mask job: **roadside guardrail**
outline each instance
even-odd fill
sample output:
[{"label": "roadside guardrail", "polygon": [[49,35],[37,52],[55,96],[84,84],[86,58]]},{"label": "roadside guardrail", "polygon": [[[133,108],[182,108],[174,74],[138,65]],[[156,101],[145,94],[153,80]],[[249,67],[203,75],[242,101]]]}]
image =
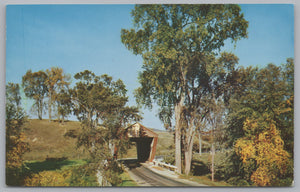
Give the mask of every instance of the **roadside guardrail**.
[{"label": "roadside guardrail", "polygon": [[177,167],[173,165],[158,161],[154,160],[153,161],[152,160],[153,164],[161,167],[166,168],[172,171],[177,171]]}]

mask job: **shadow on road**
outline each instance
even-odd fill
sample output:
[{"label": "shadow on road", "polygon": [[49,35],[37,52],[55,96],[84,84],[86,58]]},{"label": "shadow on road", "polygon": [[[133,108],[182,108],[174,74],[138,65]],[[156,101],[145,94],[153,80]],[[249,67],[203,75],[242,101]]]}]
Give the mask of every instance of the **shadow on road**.
[{"label": "shadow on road", "polygon": [[133,169],[141,166],[141,162],[136,159],[121,159],[118,161],[124,164],[124,165],[130,169]]}]

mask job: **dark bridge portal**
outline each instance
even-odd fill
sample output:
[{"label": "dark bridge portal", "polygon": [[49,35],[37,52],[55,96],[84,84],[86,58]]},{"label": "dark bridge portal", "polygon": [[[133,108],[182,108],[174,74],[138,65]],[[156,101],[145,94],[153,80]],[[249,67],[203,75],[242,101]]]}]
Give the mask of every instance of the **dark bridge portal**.
[{"label": "dark bridge portal", "polygon": [[157,141],[158,136],[156,133],[149,129],[138,123],[136,123],[126,128],[126,132],[131,141],[136,142],[137,152],[138,161],[143,162],[147,161],[152,162],[155,156]]}]

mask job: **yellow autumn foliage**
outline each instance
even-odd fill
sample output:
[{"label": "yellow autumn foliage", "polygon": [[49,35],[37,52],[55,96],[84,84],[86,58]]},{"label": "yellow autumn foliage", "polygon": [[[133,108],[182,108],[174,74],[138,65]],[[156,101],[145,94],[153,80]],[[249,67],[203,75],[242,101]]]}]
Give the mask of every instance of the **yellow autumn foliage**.
[{"label": "yellow autumn foliage", "polygon": [[236,153],[239,154],[243,162],[243,163],[247,163],[247,161],[255,156],[255,150],[253,141],[248,140],[244,140],[240,139],[236,142],[235,149]]},{"label": "yellow autumn foliage", "polygon": [[9,151],[6,154],[6,165],[8,168],[15,167],[19,167],[22,165],[23,161],[22,157],[25,152],[29,150],[28,143],[24,142],[26,141],[26,137],[24,133],[22,132],[18,135],[10,136],[9,138],[9,142],[12,147],[9,147]]},{"label": "yellow autumn foliage", "polygon": [[[289,160],[289,156],[288,152],[284,150],[284,144],[279,132],[276,128],[274,123],[270,122],[266,128],[261,132],[256,135],[250,136],[249,135],[242,138],[238,139],[235,145],[235,151],[240,157],[246,167],[251,160],[255,160],[257,168],[251,175],[251,180],[258,186],[270,186],[274,180],[277,176],[285,174]],[[244,130],[249,133],[254,133],[259,127],[257,121],[247,119],[244,123]]]},{"label": "yellow autumn foliage", "polygon": [[56,171],[44,171],[36,174],[34,174],[30,177],[25,178],[24,185],[27,186],[46,186],[50,187],[69,186],[69,182],[66,181],[71,177],[71,171],[64,171],[60,172]]}]

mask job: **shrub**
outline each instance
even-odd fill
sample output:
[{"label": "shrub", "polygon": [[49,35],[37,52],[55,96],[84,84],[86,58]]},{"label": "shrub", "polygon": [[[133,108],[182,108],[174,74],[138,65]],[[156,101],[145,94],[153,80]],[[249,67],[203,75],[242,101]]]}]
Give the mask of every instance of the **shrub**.
[{"label": "shrub", "polygon": [[250,186],[250,184],[244,179],[239,178],[241,177],[233,177],[229,179],[228,178],[227,182],[232,185],[237,186],[243,187]]},{"label": "shrub", "polygon": [[77,135],[76,130],[72,129],[70,130],[68,130],[64,135],[64,137],[77,138],[78,134]]},{"label": "shrub", "polygon": [[72,174],[70,170],[67,170],[63,171],[44,171],[36,174],[32,174],[31,176],[26,178],[25,181],[24,185],[27,186],[70,186],[67,180],[71,175]]},{"label": "shrub", "polygon": [[165,155],[164,154],[164,159],[163,159],[165,163],[168,163],[174,165],[175,163],[175,154],[173,150],[172,152],[170,152]]}]

